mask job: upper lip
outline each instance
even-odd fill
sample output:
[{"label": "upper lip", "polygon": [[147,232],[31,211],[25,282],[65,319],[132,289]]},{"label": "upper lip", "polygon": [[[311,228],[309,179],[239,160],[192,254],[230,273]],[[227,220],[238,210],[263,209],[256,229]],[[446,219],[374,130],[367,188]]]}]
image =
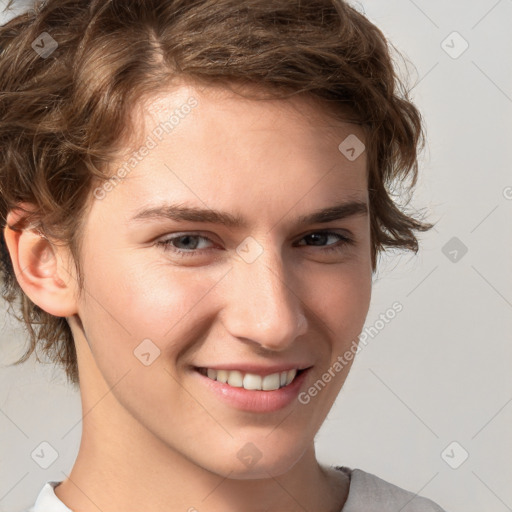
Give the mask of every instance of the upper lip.
[{"label": "upper lip", "polygon": [[238,364],[234,363],[228,364],[215,364],[204,366],[195,366],[196,369],[202,368],[209,369],[231,371],[239,370],[243,373],[249,373],[264,376],[276,373],[278,373],[294,369],[301,370],[308,369],[311,365],[300,363],[291,363],[267,366],[265,366],[254,364],[242,363]]}]

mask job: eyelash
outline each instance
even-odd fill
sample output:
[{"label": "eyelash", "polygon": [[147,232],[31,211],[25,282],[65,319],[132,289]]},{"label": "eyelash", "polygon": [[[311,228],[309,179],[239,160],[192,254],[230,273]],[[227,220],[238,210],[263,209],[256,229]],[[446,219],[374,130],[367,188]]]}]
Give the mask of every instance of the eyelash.
[{"label": "eyelash", "polygon": [[[188,237],[206,240],[213,242],[209,238],[201,235],[195,235],[191,233],[186,233],[156,242],[156,245],[163,247],[164,251],[170,251],[181,257],[192,257],[197,256],[199,252],[209,251],[211,248],[200,250],[201,249],[184,250],[175,248],[172,244],[175,240]],[[312,235],[320,234],[325,235],[330,235],[338,237],[340,244],[331,244],[323,247],[323,252],[333,252],[331,251],[341,252],[345,246],[354,244],[354,240],[346,236],[339,233],[328,231],[317,231],[304,235],[301,240]],[[313,245],[307,247],[317,247]]]}]

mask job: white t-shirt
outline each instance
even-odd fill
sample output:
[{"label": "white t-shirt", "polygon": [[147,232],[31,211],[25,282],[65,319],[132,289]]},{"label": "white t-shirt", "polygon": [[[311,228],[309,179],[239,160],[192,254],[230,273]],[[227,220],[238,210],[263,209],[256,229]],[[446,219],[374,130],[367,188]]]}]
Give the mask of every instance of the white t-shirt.
[{"label": "white t-shirt", "polygon": [[[400,488],[373,475],[358,469],[352,469],[350,475],[350,482],[348,498],[341,512],[445,512],[440,507],[430,500],[420,497],[413,493]],[[58,499],[54,491],[55,487],[61,483],[57,481],[48,481],[39,494],[35,503],[27,512],[73,512]],[[338,468],[349,474],[349,468]]]}]

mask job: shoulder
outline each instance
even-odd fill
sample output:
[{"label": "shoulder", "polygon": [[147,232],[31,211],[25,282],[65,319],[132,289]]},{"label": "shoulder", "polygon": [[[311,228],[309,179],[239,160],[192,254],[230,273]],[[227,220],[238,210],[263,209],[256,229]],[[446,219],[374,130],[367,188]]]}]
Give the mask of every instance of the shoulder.
[{"label": "shoulder", "polygon": [[341,512],[359,512],[364,510],[366,512],[395,512],[399,510],[402,512],[446,512],[435,503],[427,498],[421,497],[414,493],[401,488],[374,475],[358,469],[353,469],[350,473],[350,484],[348,498]]}]

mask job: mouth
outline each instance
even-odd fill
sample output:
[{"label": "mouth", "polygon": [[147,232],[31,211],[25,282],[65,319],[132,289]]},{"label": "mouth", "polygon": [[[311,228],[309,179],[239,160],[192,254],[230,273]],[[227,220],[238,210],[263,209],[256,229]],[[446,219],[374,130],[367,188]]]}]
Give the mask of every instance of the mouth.
[{"label": "mouth", "polygon": [[265,375],[254,373],[245,372],[240,370],[230,370],[196,367],[195,370],[209,379],[226,385],[235,388],[241,388],[252,391],[273,391],[290,386],[306,369],[301,369],[295,368]]},{"label": "mouth", "polygon": [[[241,411],[262,414],[273,413],[293,406],[297,400],[300,392],[306,385],[306,379],[313,367],[303,368],[279,368],[279,372],[269,368],[264,369],[250,368],[251,372],[233,369],[194,367],[192,374],[196,376],[198,385],[202,387],[209,396],[231,408]],[[258,369],[261,373],[257,374]]]},{"label": "mouth", "polygon": [[192,374],[196,376],[195,380],[206,392],[210,396],[231,408],[241,411],[256,413],[272,413],[293,406],[301,390],[306,384],[306,380],[313,367],[302,364],[293,364],[277,366],[262,366],[246,363],[238,365],[234,363],[220,367],[213,368],[194,366]]}]

